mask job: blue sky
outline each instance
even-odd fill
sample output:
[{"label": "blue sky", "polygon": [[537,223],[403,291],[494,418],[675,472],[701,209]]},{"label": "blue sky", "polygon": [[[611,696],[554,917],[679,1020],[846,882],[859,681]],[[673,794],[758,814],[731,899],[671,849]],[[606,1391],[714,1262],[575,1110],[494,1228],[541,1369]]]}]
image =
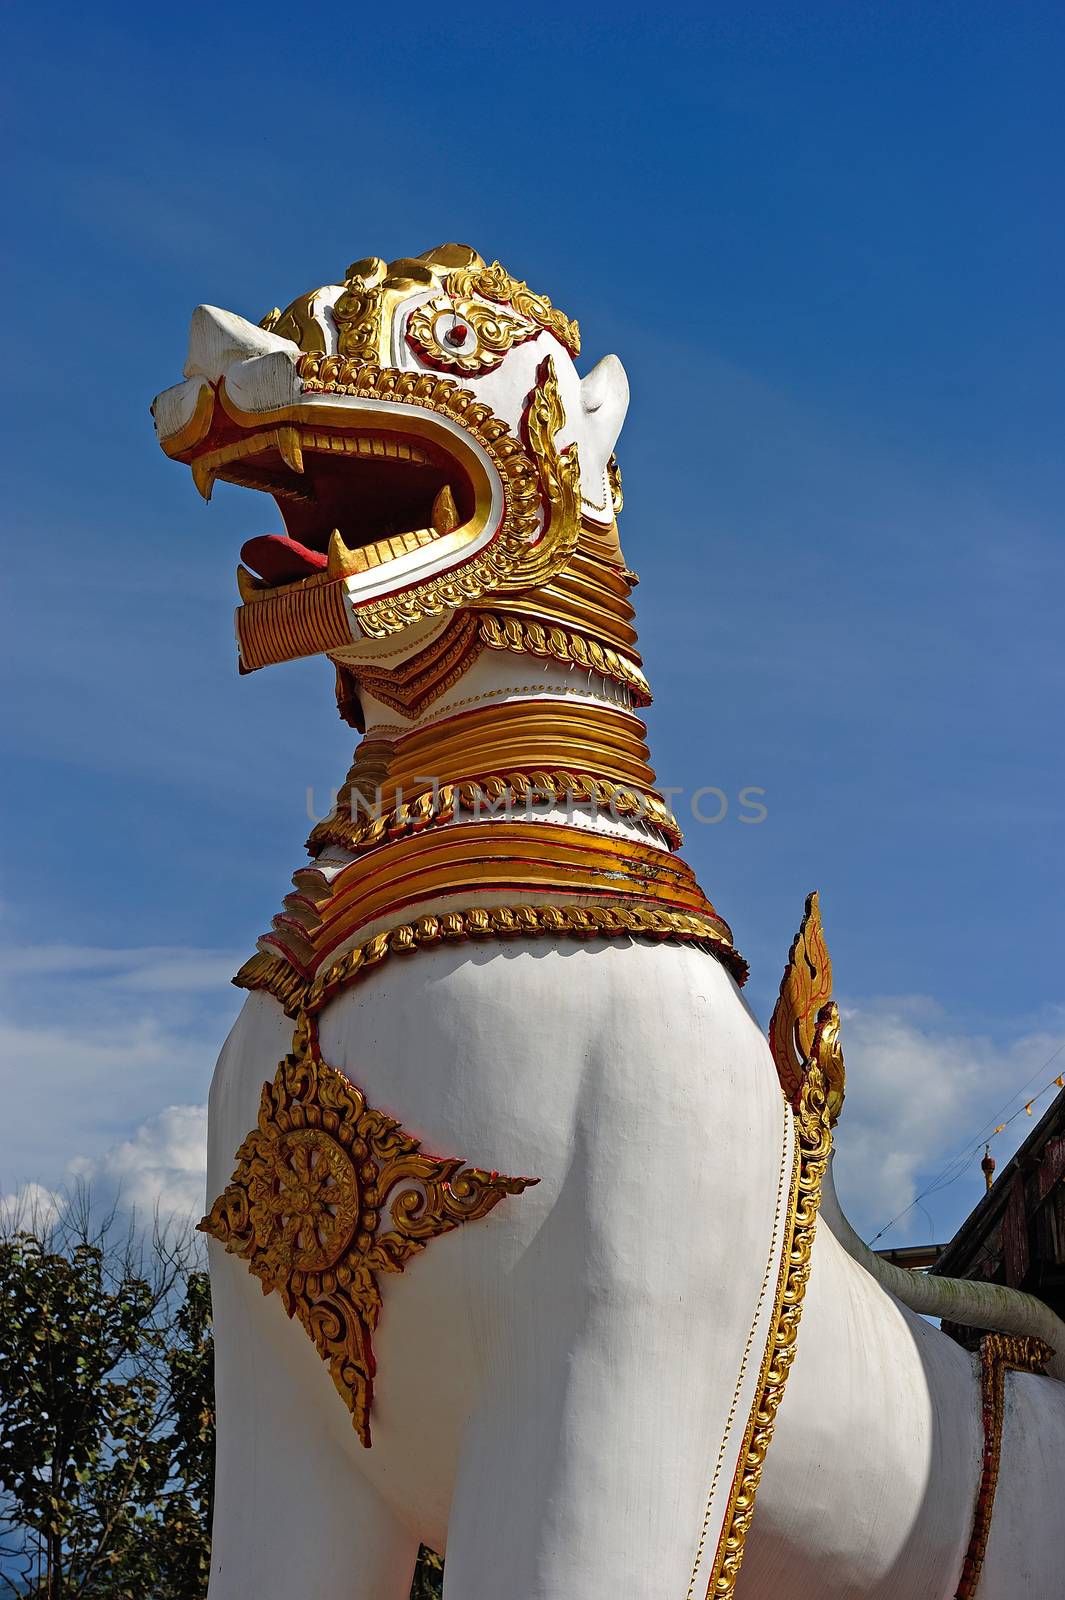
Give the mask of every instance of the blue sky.
[{"label": "blue sky", "polygon": [[[197,1190],[197,1112],[204,1100],[214,1054],[238,1002],[225,980],[265,926],[301,857],[308,785],[321,797],[346,771],[351,735],[335,720],[328,667],[308,662],[239,680],[232,648],[233,566],[242,539],[275,526],[264,500],[222,485],[209,509],[153,442],[147,403],[180,374],[191,307],[207,300],[255,318],[364,256],[412,254],[448,238],[474,243],[581,319],[586,355],[621,354],[634,395],[620,451],[627,495],[622,541],[639,573],[640,638],[655,692],[651,743],[664,784],[721,787],[734,804],[719,826],[689,825],[688,855],[753,965],[752,1003],[766,1017],[807,888],[819,886],[848,1030],[849,1104],[839,1138],[841,1190],[867,1235],[902,1208],[955,1150],[1061,1069],[1065,1024],[1061,976],[1062,591],[1062,13],[1053,5],[725,5],[681,12],[445,12],[418,5],[307,17],[263,3],[253,7],[37,7],[6,16],[10,174],[4,439],[8,446],[5,612],[7,818],[0,927],[6,1132],[0,1136],[0,1190],[86,1172],[185,1199]],[[891,1236],[947,1236],[979,1195],[973,1164]],[[744,827],[733,799],[745,784],[765,789],[766,822]]]}]

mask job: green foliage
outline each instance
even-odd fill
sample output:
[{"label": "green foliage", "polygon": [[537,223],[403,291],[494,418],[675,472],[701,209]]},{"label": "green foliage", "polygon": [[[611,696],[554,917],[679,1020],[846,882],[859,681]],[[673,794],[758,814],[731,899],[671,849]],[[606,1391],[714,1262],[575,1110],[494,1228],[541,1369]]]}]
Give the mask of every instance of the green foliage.
[{"label": "green foliage", "polygon": [[[92,1229],[87,1200],[56,1225],[0,1228],[0,1590],[25,1600],[203,1600],[209,1575],[215,1429],[209,1275],[194,1265],[194,1248],[187,1233],[159,1231],[143,1246],[132,1233],[117,1237],[113,1218]],[[424,1546],[419,1554],[410,1600],[441,1600],[444,1562]]]},{"label": "green foliage", "polygon": [[213,1444],[209,1302],[206,1274],[193,1270],[187,1236],[161,1233],[143,1250],[131,1234],[116,1240],[112,1220],[93,1230],[86,1205],[51,1228],[11,1229],[0,1235],[0,1581],[9,1593],[41,1600],[195,1600],[206,1593]]}]

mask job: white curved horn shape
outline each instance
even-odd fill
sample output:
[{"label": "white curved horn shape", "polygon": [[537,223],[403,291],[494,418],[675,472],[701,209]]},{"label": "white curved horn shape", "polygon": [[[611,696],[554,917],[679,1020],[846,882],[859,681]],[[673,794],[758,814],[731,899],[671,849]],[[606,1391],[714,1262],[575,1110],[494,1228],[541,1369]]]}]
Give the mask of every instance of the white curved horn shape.
[{"label": "white curved horn shape", "polygon": [[274,352],[287,352],[294,360],[299,354],[299,347],[292,341],[268,332],[237,315],[209,305],[201,305],[193,312],[190,328],[188,356],[184,369],[185,378],[201,376],[211,380],[216,379],[236,362]]}]

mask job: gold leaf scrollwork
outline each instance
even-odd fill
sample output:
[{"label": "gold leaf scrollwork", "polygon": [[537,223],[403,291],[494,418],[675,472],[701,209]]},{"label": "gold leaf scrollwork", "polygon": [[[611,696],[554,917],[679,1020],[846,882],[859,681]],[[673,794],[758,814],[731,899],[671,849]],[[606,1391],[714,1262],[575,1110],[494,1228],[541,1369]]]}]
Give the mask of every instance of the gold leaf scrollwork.
[{"label": "gold leaf scrollwork", "polygon": [[428,1156],[396,1120],[367,1106],[362,1091],[320,1057],[315,1020],[302,1008],[297,1015],[292,1050],[263,1088],[257,1125],[240,1146],[232,1179],[198,1227],[246,1262],[266,1293],[277,1291],[288,1315],[297,1317],[326,1363],[363,1446],[369,1447],[375,1364],[372,1339],[381,1311],[380,1274],[401,1271],[432,1239],[486,1215],[507,1195],[519,1194],[538,1179],[506,1177],[463,1165],[461,1159]]},{"label": "gold leaf scrollwork", "polygon": [[534,294],[525,282],[513,278],[499,262],[495,261],[489,266],[473,266],[451,272],[446,281],[448,292],[455,299],[467,300],[476,295],[499,304],[509,304],[519,315],[529,319],[553,335],[575,356],[580,353],[580,334],[578,324],[553,306],[548,297]]},{"label": "gold leaf scrollwork", "polygon": [[276,307],[260,321],[260,327],[281,337],[292,340],[302,351],[324,353],[326,349],[326,341],[323,327],[317,319],[318,299],[322,291],[315,290],[298,297],[282,312]]},{"label": "gold leaf scrollwork", "polygon": [[344,291],[336,301],[333,311],[338,330],[338,351],[341,356],[371,364],[380,364],[380,329],[383,298],[382,287],[388,268],[382,258],[370,257],[350,265],[346,273]]},{"label": "gold leaf scrollwork", "polygon": [[478,301],[458,299],[453,303],[442,300],[426,301],[412,313],[407,324],[407,342],[429,365],[445,371],[476,375],[494,371],[513,347],[539,335],[540,327],[534,323]]},{"label": "gold leaf scrollwork", "polygon": [[616,517],[620,514],[624,506],[624,496],[620,466],[616,454],[612,453],[609,459],[607,470],[613,511]]},{"label": "gold leaf scrollwork", "polygon": [[976,1600],[990,1531],[1000,1467],[1005,1406],[1005,1380],[1008,1371],[1042,1374],[1053,1353],[1052,1349],[1037,1337],[992,1332],[983,1337],[980,1348],[982,1417],[984,1438],[980,1477],[975,1500],[973,1523],[954,1600]]},{"label": "gold leaf scrollwork", "polygon": [[826,1085],[832,1124],[838,1120],[845,1093],[845,1072],[839,1032],[838,1008],[831,1005],[831,1015],[821,1015],[832,999],[832,968],[821,922],[818,893],[807,895],[802,921],[792,945],[769,1028],[769,1041],[784,1092],[791,1103],[796,1106],[808,1062],[819,1052]]},{"label": "gold leaf scrollwork", "polygon": [[548,355],[538,370],[538,383],[529,396],[521,429],[537,467],[544,510],[544,528],[524,559],[517,561],[498,586],[502,589],[521,589],[543,585],[568,561],[576,547],[581,527],[580,467],[576,443],[560,451],[556,438],[567,422],[553,358]]},{"label": "gold leaf scrollwork", "polygon": [[448,824],[465,808],[475,812],[480,807],[501,801],[527,808],[533,804],[557,801],[608,807],[613,815],[638,817],[660,830],[675,849],[684,841],[675,816],[656,793],[579,771],[539,770],[533,773],[510,772],[485,778],[440,785],[407,797],[401,806],[392,807],[376,815],[352,815],[350,804],[341,804],[337,811],[315,826],[307,845],[315,854],[334,844],[355,854],[406,834]]},{"label": "gold leaf scrollwork", "polygon": [[[472,351],[439,351],[445,359],[432,362],[453,371],[473,373],[492,371],[510,346],[543,330],[552,333],[575,357],[580,351],[579,325],[554,307],[547,297],[533,293],[524,282],[513,278],[497,261],[488,266],[470,247],[445,244],[419,258],[401,258],[388,263],[372,255],[347,267],[342,291],[333,306],[340,355],[359,362],[380,366],[386,363],[394,313],[410,293],[419,289],[444,290],[456,303],[456,314],[475,329],[482,353],[475,365]],[[294,341],[304,353],[318,354],[326,351],[325,323],[319,319],[320,299],[326,289],[318,288],[298,297],[283,312],[275,307],[262,318],[259,326]],[[430,332],[425,343],[430,349],[439,343]],[[419,319],[417,338],[426,333]],[[505,306],[515,315],[496,309]]]},{"label": "gold leaf scrollwork", "polygon": [[513,615],[503,616],[486,611],[480,613],[480,639],[488,648],[553,657],[567,664],[573,662],[592,669],[630,689],[633,704],[642,708],[652,702],[650,687],[642,670],[632,659],[591,637],[558,627],[546,627],[537,620]]},{"label": "gold leaf scrollwork", "polygon": [[643,938],[693,944],[722,962],[741,986],[748,979],[748,964],[735,948],[727,925],[709,908],[706,914],[673,911],[632,904],[576,907],[571,905],[523,904],[504,907],[467,909],[436,915],[424,915],[394,927],[351,949],[313,980],[302,977],[283,957],[260,951],[249,958],[232,980],[237,987],[271,993],[293,1019],[304,1011],[315,1016],[328,1002],[392,954],[433,947],[441,941],[460,942],[480,937],[508,938],[516,934],[529,938]]}]

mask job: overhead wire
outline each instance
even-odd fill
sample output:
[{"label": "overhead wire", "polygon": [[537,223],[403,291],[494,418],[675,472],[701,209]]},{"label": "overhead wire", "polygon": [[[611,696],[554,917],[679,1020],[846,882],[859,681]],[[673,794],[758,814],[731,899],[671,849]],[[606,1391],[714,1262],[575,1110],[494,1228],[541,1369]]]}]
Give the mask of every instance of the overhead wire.
[{"label": "overhead wire", "polygon": [[882,1226],[869,1242],[870,1247],[930,1195],[941,1192],[958,1180],[981,1149],[989,1145],[991,1139],[1001,1135],[1021,1114],[1031,1116],[1033,1107],[1051,1088],[1065,1088],[1065,1073],[1060,1073],[1022,1104],[1004,1121],[996,1121],[1019,1095],[1023,1095],[1031,1085],[1065,1050],[1065,1039],[980,1130],[960,1151],[950,1158],[941,1170],[902,1211]]}]

